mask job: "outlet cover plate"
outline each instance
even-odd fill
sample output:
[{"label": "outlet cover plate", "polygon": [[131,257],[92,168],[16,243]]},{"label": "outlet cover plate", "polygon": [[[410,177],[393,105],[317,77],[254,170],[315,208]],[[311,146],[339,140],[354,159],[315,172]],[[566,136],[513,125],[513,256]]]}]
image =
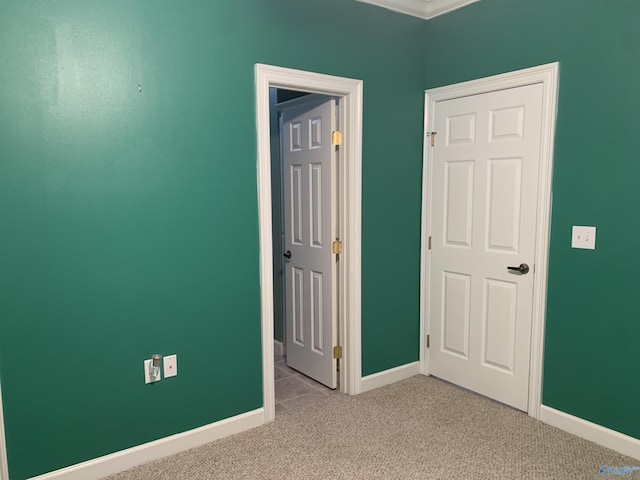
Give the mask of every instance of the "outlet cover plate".
[{"label": "outlet cover plate", "polygon": [[571,247],[579,249],[595,249],[596,235],[596,227],[592,226],[572,226],[572,240]]},{"label": "outlet cover plate", "polygon": [[172,377],[177,375],[177,354],[166,356],[163,358],[164,366],[164,377],[167,378]]}]

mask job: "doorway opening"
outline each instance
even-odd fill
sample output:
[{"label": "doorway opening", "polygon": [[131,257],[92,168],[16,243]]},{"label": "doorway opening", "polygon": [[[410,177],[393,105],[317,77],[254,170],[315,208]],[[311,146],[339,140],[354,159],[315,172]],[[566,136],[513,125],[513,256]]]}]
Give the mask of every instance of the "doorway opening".
[{"label": "doorway opening", "polygon": [[311,403],[326,397],[339,390],[338,373],[339,361],[333,354],[333,346],[340,345],[338,308],[339,302],[339,256],[332,253],[332,240],[340,238],[339,223],[339,180],[341,146],[332,143],[332,132],[340,131],[340,98],[270,87],[270,96],[272,187],[274,302],[274,330],[276,414]]},{"label": "doorway opening", "polygon": [[286,356],[285,315],[284,308],[285,302],[284,293],[284,260],[282,256],[285,252],[283,248],[284,224],[283,191],[282,176],[283,172],[282,159],[282,148],[281,127],[282,109],[278,106],[285,105],[293,100],[307,98],[311,95],[306,92],[269,87],[269,98],[271,169],[272,210],[273,260],[274,296],[274,352],[277,358]]},{"label": "doorway opening", "polygon": [[341,155],[345,160],[341,163],[339,197],[339,229],[343,246],[339,267],[339,296],[338,315],[341,320],[339,336],[343,354],[340,371],[340,391],[349,394],[360,393],[361,373],[361,238],[362,106],[362,81],[266,65],[256,64],[255,69],[256,93],[256,113],[258,157],[258,202],[259,218],[263,379],[263,393],[265,422],[273,421],[275,417],[274,336],[274,278],[273,271],[274,241],[272,219],[273,203],[271,173],[271,144],[269,106],[270,88],[299,91],[339,98],[340,103],[339,115],[343,140]]}]

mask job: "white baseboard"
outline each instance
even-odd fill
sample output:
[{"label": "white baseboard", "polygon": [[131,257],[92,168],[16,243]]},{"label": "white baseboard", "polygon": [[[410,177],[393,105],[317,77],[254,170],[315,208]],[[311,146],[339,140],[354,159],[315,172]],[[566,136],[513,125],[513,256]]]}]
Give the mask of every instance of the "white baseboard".
[{"label": "white baseboard", "polygon": [[285,355],[286,351],[285,345],[284,343],[274,339],[274,354],[282,356]]},{"label": "white baseboard", "polygon": [[420,362],[414,362],[363,377],[361,381],[360,393],[362,393],[380,387],[420,374]]},{"label": "white baseboard", "polygon": [[540,412],[540,421],[613,450],[623,454],[640,460],[640,440],[585,420],[557,410],[542,404]]},{"label": "white baseboard", "polygon": [[34,477],[29,480],[90,480],[102,478],[157,459],[206,444],[221,438],[260,426],[264,424],[264,408],[252,411],[229,418],[201,427],[111,454],[55,471]]}]

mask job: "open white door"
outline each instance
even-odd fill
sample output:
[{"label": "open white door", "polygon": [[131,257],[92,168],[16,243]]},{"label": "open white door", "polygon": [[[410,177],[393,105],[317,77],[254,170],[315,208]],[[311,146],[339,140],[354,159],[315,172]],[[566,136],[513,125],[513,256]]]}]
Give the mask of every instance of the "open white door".
[{"label": "open white door", "polygon": [[336,257],[332,252],[332,243],[336,238],[336,167],[335,162],[336,148],[332,143],[332,133],[335,129],[336,117],[336,100],[325,97],[313,96],[302,104],[283,109],[282,127],[283,185],[284,210],[285,294],[285,317],[287,365],[331,388],[337,388],[337,362],[333,357],[333,346],[337,344]]},{"label": "open white door", "polygon": [[522,410],[528,409],[533,296],[543,101],[543,85],[541,83],[436,102],[434,131],[438,132],[432,154],[433,163],[431,223],[432,227],[432,248],[430,252],[430,295],[429,316],[431,343],[429,351],[429,373]]}]

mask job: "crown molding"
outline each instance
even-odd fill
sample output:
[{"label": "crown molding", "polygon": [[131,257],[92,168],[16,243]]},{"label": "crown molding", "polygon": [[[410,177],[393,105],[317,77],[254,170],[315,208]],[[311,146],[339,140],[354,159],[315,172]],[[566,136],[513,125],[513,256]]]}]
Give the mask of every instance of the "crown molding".
[{"label": "crown molding", "polygon": [[475,2],[480,0],[355,0],[357,1],[374,5],[405,14],[421,18],[427,20],[454,10]]}]

